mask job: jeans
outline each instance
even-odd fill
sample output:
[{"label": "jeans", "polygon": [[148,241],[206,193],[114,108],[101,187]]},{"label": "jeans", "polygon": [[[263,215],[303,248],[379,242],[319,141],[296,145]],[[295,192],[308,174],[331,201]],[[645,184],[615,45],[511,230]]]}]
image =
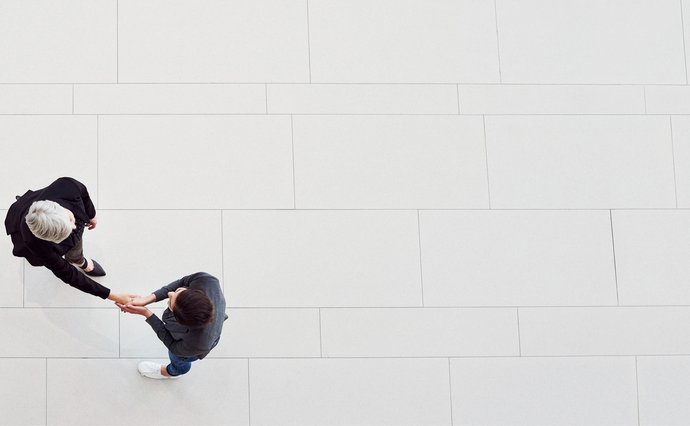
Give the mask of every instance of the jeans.
[{"label": "jeans", "polygon": [[166,367],[167,373],[171,376],[177,376],[185,374],[191,369],[192,362],[200,359],[196,356],[187,358],[179,357],[168,351],[170,362]]}]

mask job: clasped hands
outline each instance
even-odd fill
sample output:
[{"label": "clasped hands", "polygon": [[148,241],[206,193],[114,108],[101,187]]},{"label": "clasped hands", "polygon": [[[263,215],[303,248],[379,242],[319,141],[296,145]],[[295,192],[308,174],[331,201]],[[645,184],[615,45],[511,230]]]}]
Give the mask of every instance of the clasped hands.
[{"label": "clasped hands", "polygon": [[112,300],[114,300],[116,306],[123,312],[141,315],[147,318],[151,316],[152,312],[145,306],[149,304],[155,302],[155,296],[152,294],[144,297],[134,294],[120,293],[118,294],[114,294]]}]

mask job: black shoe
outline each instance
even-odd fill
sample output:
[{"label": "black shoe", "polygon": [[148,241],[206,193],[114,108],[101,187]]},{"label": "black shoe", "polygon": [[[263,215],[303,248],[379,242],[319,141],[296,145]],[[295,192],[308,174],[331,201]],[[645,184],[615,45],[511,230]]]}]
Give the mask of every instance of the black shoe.
[{"label": "black shoe", "polygon": [[[94,267],[90,272],[84,271],[85,275],[91,276],[98,277],[107,275],[106,274],[106,273],[99,263],[92,259],[92,260]],[[88,261],[87,264],[88,266]]]}]

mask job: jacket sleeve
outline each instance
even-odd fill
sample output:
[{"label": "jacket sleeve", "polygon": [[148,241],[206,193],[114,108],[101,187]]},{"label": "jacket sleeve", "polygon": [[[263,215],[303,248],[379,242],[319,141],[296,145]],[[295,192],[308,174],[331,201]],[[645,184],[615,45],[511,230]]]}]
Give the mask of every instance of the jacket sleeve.
[{"label": "jacket sleeve", "polygon": [[65,177],[64,179],[68,180],[74,185],[78,188],[78,192],[84,207],[84,209],[90,220],[96,216],[96,211],[89,194],[87,189],[85,185],[75,179]]},{"label": "jacket sleeve", "polygon": [[64,282],[75,288],[89,294],[105,299],[110,295],[110,289],[92,280],[80,272],[76,268],[63,258],[56,255],[42,259],[46,267],[53,272],[53,274]]},{"label": "jacket sleeve", "polygon": [[154,314],[147,318],[146,320],[163,344],[175,355],[183,357],[191,357],[199,355],[199,352],[191,348],[185,344],[184,340],[176,340],[166,328],[162,320]]},{"label": "jacket sleeve", "polygon": [[169,284],[164,286],[157,290],[153,292],[156,298],[156,302],[163,300],[168,298],[167,292],[174,292],[177,288],[182,287],[189,287],[191,282],[200,277],[208,274],[202,272],[198,272],[193,274],[186,276]]}]

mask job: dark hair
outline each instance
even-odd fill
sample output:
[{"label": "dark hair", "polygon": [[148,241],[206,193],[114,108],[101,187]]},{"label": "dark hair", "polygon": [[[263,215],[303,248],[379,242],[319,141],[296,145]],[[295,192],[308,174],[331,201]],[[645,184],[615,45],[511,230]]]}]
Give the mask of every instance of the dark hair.
[{"label": "dark hair", "polygon": [[179,293],[176,298],[172,312],[177,321],[181,324],[191,327],[197,327],[205,325],[211,322],[214,316],[214,308],[212,302],[202,290],[196,289],[188,289]]}]

